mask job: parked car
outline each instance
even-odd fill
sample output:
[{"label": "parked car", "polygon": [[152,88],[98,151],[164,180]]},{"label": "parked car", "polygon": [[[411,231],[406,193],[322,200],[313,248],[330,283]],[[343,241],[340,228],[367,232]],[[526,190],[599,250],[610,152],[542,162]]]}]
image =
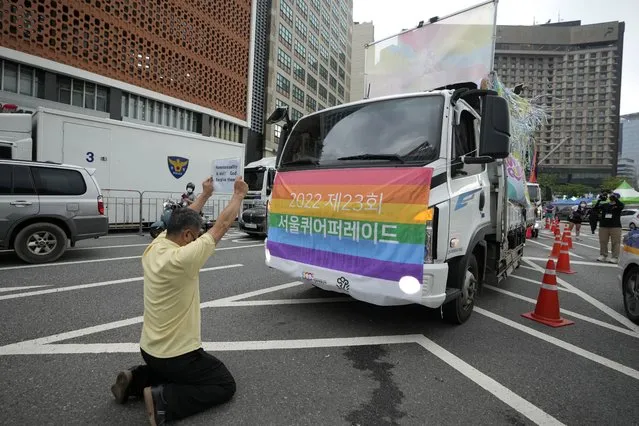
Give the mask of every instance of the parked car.
[{"label": "parked car", "polygon": [[621,272],[618,277],[621,289],[625,313],[628,318],[639,325],[639,250],[637,242],[639,236],[636,231],[632,231],[624,237],[623,246],[620,256],[618,266]]},{"label": "parked car", "polygon": [[0,249],[13,249],[22,261],[29,263],[42,263],[53,262],[62,256],[69,245],[73,247],[78,240],[102,237],[108,233],[108,219],[104,212],[103,200],[98,183],[94,177],[95,170],[77,166],[49,163],[10,160],[0,159]]},{"label": "parked car", "polygon": [[620,218],[622,229],[628,229],[632,230],[636,229],[639,225],[639,209],[633,209],[626,209],[622,210]]}]

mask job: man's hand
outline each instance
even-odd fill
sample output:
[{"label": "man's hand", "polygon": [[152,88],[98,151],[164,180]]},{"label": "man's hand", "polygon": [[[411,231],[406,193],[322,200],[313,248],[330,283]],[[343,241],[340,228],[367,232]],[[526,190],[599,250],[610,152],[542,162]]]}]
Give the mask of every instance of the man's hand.
[{"label": "man's hand", "polygon": [[247,194],[248,190],[248,184],[244,181],[242,176],[237,176],[234,185],[234,194],[243,198]]},{"label": "man's hand", "polygon": [[213,187],[213,178],[209,176],[202,184],[203,192],[203,194],[209,197],[213,195],[214,188]]}]

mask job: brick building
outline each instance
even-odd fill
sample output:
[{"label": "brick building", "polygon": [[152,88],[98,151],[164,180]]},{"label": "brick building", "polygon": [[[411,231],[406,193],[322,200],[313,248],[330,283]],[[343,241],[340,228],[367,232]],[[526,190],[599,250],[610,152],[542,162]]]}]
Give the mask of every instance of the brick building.
[{"label": "brick building", "polygon": [[256,0],[193,1],[163,0],[18,0],[0,3],[2,10],[0,25],[0,103],[14,103],[25,109],[33,109],[42,106],[95,116],[176,129],[240,143],[248,143],[247,153],[251,152],[251,131],[253,87],[253,61]]}]

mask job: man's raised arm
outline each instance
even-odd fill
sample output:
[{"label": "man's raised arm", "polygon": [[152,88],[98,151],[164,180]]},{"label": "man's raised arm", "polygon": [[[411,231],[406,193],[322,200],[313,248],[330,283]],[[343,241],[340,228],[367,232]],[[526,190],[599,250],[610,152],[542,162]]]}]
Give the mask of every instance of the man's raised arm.
[{"label": "man's raised arm", "polygon": [[192,209],[199,213],[201,212],[204,206],[208,200],[213,194],[213,178],[209,176],[202,184],[203,191],[197,198],[197,199],[189,204],[188,208]]},{"label": "man's raised arm", "polygon": [[248,185],[243,180],[241,176],[237,176],[234,186],[234,193],[229,203],[219,215],[215,222],[214,226],[208,231],[213,237],[216,244],[221,240],[233,223],[235,219],[239,214],[243,199],[248,191]]}]

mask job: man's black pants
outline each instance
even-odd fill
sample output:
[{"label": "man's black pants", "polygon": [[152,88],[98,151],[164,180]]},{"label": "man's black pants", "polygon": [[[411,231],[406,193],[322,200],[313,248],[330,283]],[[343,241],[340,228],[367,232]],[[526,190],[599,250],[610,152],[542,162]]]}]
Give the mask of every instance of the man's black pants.
[{"label": "man's black pants", "polygon": [[132,368],[133,379],[130,388],[130,395],[141,397],[145,387],[152,386],[164,385],[163,398],[167,405],[166,417],[168,421],[184,418],[230,400],[236,391],[236,382],[224,364],[212,355],[200,349],[172,358],[156,358],[141,350],[142,356],[146,364]]}]

